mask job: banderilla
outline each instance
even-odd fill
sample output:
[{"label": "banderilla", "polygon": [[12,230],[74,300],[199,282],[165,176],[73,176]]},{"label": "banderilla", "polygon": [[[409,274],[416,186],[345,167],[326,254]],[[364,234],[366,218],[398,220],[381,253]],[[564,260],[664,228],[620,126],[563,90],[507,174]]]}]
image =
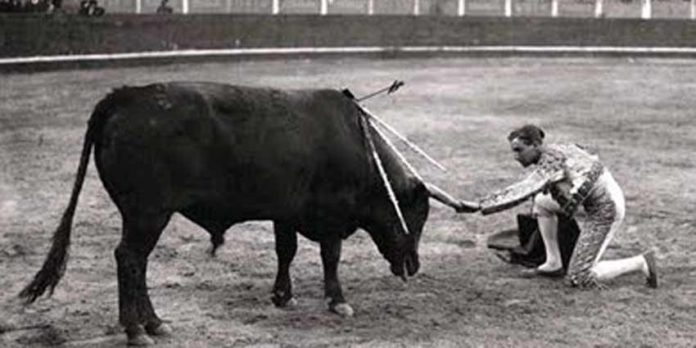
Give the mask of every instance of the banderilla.
[{"label": "banderilla", "polygon": [[390,94],[396,92],[400,87],[404,86],[404,82],[399,80],[395,80],[390,86],[386,87],[367,95],[360,98],[356,99],[357,103],[371,98],[382,93],[387,92],[387,94]]}]

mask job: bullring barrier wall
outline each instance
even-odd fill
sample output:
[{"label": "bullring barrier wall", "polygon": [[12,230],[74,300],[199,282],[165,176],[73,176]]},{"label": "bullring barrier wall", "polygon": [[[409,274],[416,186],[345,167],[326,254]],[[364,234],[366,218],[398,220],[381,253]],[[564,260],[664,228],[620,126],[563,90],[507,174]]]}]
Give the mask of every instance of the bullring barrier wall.
[{"label": "bullring barrier wall", "polygon": [[327,47],[392,47],[396,49],[406,46],[583,46],[696,48],[696,21],[678,20],[665,20],[516,17],[510,18],[482,17],[412,16],[377,15],[373,16],[338,15],[217,15],[213,14],[175,15],[109,15],[97,18],[89,18],[71,15],[15,15],[0,15],[0,58],[40,56],[190,50],[196,49]]}]

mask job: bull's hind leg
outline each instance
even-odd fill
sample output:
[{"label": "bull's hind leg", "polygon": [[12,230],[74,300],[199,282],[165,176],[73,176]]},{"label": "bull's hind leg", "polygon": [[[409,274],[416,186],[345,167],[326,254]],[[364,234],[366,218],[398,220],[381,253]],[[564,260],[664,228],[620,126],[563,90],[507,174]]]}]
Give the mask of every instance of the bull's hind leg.
[{"label": "bull's hind leg", "polygon": [[324,275],[325,297],[328,303],[329,310],[345,317],[351,317],[353,314],[353,308],[345,301],[337,274],[338,270],[338,266],[340,259],[342,242],[339,236],[321,241],[321,256],[323,265]]},{"label": "bull's hind leg", "polygon": [[163,213],[161,214],[124,214],[123,233],[122,239],[115,251],[118,270],[119,302],[119,319],[128,337],[128,344],[143,346],[154,342],[146,334],[157,335],[167,334],[171,331],[155,313],[147,291],[146,276],[148,257],[158,240],[163,230],[171,217],[171,213]]},{"label": "bull's hind leg", "polygon": [[278,222],[274,222],[274,231],[275,235],[276,251],[278,262],[277,276],[274,284],[272,301],[278,307],[285,307],[294,303],[291,286],[291,280],[289,272],[289,268],[296,253],[297,247],[297,234],[295,230],[292,226]]}]

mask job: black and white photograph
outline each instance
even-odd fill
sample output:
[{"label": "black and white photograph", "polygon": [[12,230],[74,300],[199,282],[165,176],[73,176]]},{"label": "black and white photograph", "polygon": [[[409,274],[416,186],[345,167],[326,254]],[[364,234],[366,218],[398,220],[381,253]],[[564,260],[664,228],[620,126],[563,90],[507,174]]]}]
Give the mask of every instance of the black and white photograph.
[{"label": "black and white photograph", "polygon": [[0,347],[63,347],[444,348],[451,347],[696,347],[696,5],[696,0],[0,0]]}]

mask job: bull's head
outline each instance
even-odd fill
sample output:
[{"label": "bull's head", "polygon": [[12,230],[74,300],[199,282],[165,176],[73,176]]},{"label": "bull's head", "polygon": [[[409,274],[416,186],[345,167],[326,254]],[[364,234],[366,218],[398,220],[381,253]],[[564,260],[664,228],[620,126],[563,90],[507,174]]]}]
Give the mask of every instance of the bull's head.
[{"label": "bull's head", "polygon": [[365,218],[361,225],[369,233],[381,253],[390,264],[391,273],[405,280],[407,273],[410,277],[418,272],[420,266],[418,252],[419,243],[423,228],[429,213],[429,193],[424,184],[418,179],[411,177],[403,181],[395,183],[395,191],[400,208],[408,228],[408,234],[404,230],[392,204],[389,200],[385,188],[374,190],[369,204],[366,208]]}]

